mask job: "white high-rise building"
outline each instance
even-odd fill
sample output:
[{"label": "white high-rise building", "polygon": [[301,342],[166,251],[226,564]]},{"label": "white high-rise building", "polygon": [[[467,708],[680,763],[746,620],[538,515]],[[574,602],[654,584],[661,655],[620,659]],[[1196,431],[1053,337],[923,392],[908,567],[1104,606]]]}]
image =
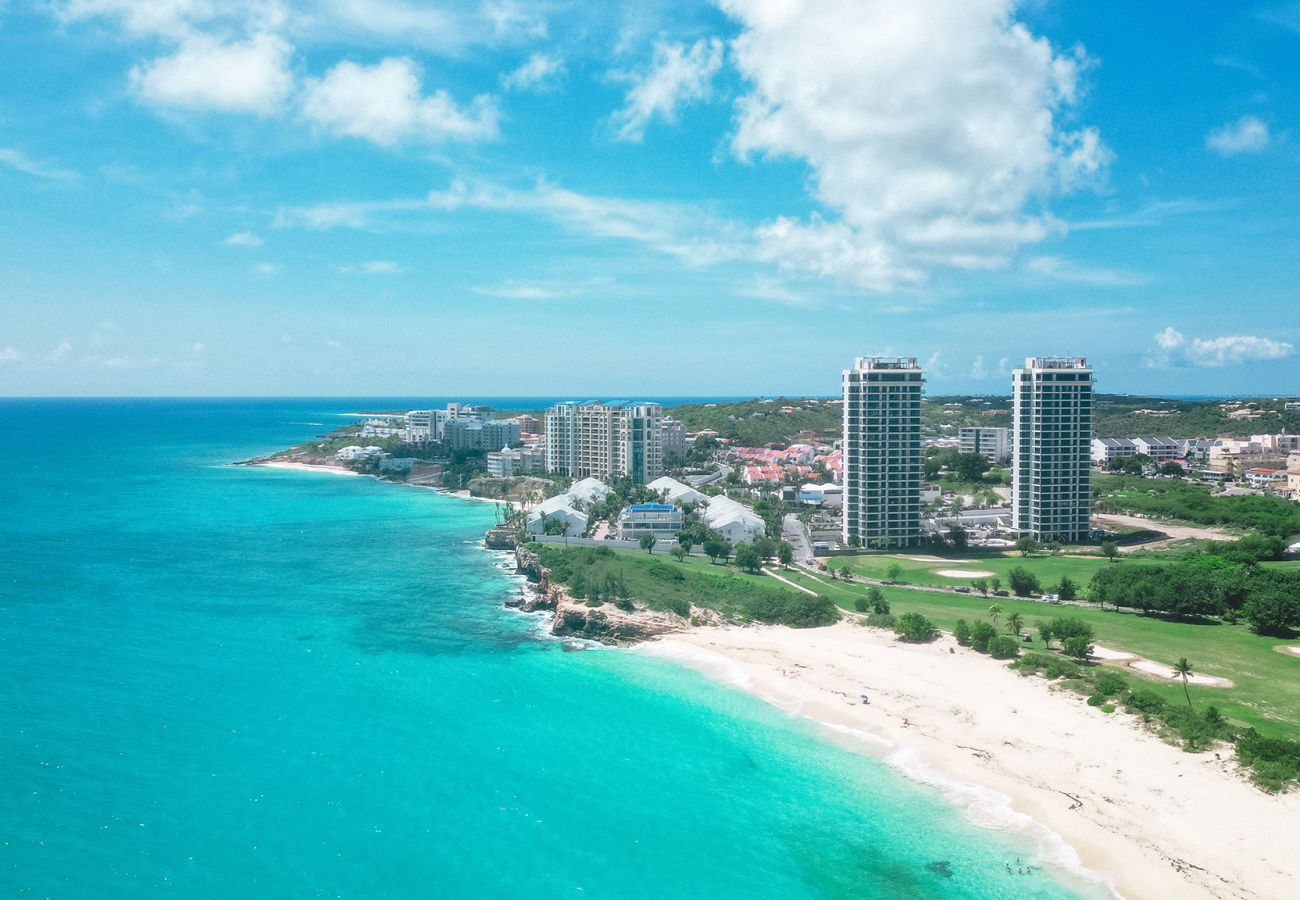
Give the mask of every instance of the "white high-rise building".
[{"label": "white high-rise building", "polygon": [[642,484],[661,476],[663,467],[662,408],[658,403],[559,403],[545,414],[546,468],[548,472],[579,479],[590,477],[605,479],[628,477]]},{"label": "white high-rise building", "polygon": [[1013,371],[1013,415],[1012,526],[1021,533],[1039,540],[1075,541],[1086,538],[1090,528],[1093,372],[1082,357],[1039,357],[1027,359],[1024,367]]},{"label": "white high-rise building", "polygon": [[1004,427],[962,427],[959,432],[959,452],[964,454],[977,453],[984,455],[991,463],[997,464],[1011,453],[1010,430]]},{"label": "white high-rise building", "polygon": [[921,403],[924,375],[915,358],[863,357],[843,373],[843,532],[846,545],[862,547],[893,547],[919,544],[922,538],[920,517],[922,470]]}]

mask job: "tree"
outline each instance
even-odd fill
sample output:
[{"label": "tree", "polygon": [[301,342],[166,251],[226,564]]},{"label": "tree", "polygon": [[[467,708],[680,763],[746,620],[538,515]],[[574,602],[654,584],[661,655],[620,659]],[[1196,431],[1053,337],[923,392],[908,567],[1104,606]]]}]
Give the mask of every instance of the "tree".
[{"label": "tree", "polygon": [[839,574],[842,580],[848,581],[852,578],[852,573],[846,563],[839,568]]},{"label": "tree", "polygon": [[1050,644],[1053,637],[1053,625],[1051,621],[1040,620],[1035,624],[1040,638],[1043,641],[1045,649],[1050,649]]},{"label": "tree", "polygon": [[1114,541],[1106,540],[1101,543],[1100,548],[1102,555],[1111,562],[1118,562],[1119,550],[1117,545]]},{"label": "tree", "polygon": [[1299,581],[1295,576],[1287,580],[1270,573],[1261,572],[1252,577],[1250,589],[1242,609],[1253,631],[1262,635],[1289,636],[1293,628],[1300,624],[1300,585],[1288,586],[1288,581]]},{"label": "tree", "polygon": [[762,564],[762,557],[751,545],[741,544],[735,548],[735,561],[737,566],[750,573],[758,573]]},{"label": "tree", "polygon": [[1189,676],[1192,672],[1192,666],[1186,657],[1180,657],[1174,668],[1175,673],[1180,675],[1189,707],[1190,710],[1192,705],[1188,688],[1188,680]]},{"label": "tree", "polygon": [[984,578],[977,578],[972,581],[972,587],[986,597],[989,593],[990,587],[988,580]]},{"label": "tree", "polygon": [[868,587],[867,598],[871,611],[878,614],[889,614],[891,610],[889,602],[885,597],[880,587],[876,585]]},{"label": "tree", "polygon": [[781,540],[777,550],[777,557],[780,564],[783,568],[788,568],[794,558],[794,552],[792,546],[787,542]]},{"label": "tree", "polygon": [[1027,597],[1042,590],[1037,576],[1020,566],[1015,566],[1008,574],[1009,583],[1012,591],[1016,596]]},{"label": "tree", "polygon": [[1058,540],[1050,540],[1042,545],[1042,548],[1048,552],[1053,556],[1058,556],[1064,551],[1064,545]]},{"label": "tree", "polygon": [[968,534],[965,528],[955,524],[948,529],[947,538],[953,547],[958,550],[965,550],[968,544]]},{"label": "tree", "polygon": [[931,621],[919,613],[909,612],[898,617],[894,627],[897,634],[904,640],[910,642],[923,642],[931,640],[938,634],[937,629]]},{"label": "tree", "polygon": [[888,564],[885,569],[886,580],[892,582],[898,581],[903,571],[903,566],[898,561],[893,561]]},{"label": "tree", "polygon": [[641,535],[638,542],[640,547],[648,553],[652,554],[657,541],[656,536],[650,533],[646,533]]},{"label": "tree", "polygon": [[762,560],[768,559],[775,555],[776,551],[776,542],[765,536],[759,536],[752,543],[752,548]]},{"label": "tree", "polygon": [[970,631],[972,648],[979,652],[987,652],[990,641],[998,635],[995,628],[987,622],[977,621],[971,627]]},{"label": "tree", "polygon": [[996,629],[999,617],[1003,614],[1003,609],[1000,604],[995,603],[988,608],[987,614],[992,620],[993,627]]},{"label": "tree", "polygon": [[1163,464],[1160,468],[1160,474],[1166,476],[1180,478],[1186,473],[1183,466],[1176,462],[1171,461]]},{"label": "tree", "polygon": [[1092,654],[1094,648],[1089,639],[1081,634],[1066,638],[1062,643],[1062,647],[1067,655],[1082,662],[1086,662]]},{"label": "tree", "polygon": [[950,464],[953,471],[962,481],[971,482],[980,481],[985,473],[991,468],[991,462],[981,453],[959,453]]},{"label": "tree", "polygon": [[1068,603],[1075,601],[1078,597],[1078,586],[1067,576],[1063,575],[1056,587],[1056,592],[1061,600]]},{"label": "tree", "polygon": [[689,555],[694,541],[694,536],[688,531],[684,530],[677,533],[677,542],[683,549],[685,555]]},{"label": "tree", "polygon": [[1020,613],[1013,612],[1007,617],[1006,626],[1007,630],[1019,638],[1023,629],[1023,618]]},{"label": "tree", "polygon": [[716,564],[720,561],[725,562],[730,555],[730,544],[724,539],[716,535],[712,535],[704,541],[703,548],[705,555],[709,557],[712,563]]},{"label": "tree", "polygon": [[686,558],[687,552],[684,547],[679,544],[673,547],[670,552],[677,561],[682,562]]},{"label": "tree", "polygon": [[854,601],[854,609],[860,613],[866,613],[870,611],[870,604],[868,598],[865,596],[857,596]]},{"label": "tree", "polygon": [[1023,557],[1028,557],[1039,549],[1039,543],[1033,538],[1029,536],[1025,536],[1018,539],[1015,544],[1016,551],[1020,552]]},{"label": "tree", "polygon": [[995,592],[1000,590],[1002,586],[1002,582],[1000,577],[994,576],[989,581],[991,589]]}]

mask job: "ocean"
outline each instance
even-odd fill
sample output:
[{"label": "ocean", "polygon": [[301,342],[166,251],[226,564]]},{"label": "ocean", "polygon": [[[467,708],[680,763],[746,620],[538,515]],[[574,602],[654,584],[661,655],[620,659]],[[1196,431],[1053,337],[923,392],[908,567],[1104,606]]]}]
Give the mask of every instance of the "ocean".
[{"label": "ocean", "polygon": [[[354,410],[406,406],[366,400],[2,400],[0,408],[0,895],[24,897],[427,897],[766,898],[1073,897],[1102,895],[1096,886],[1051,865],[1052,846],[1031,830],[968,815],[941,786],[915,781],[872,755],[851,752],[817,728],[673,662],[613,649],[572,650],[540,633],[538,620],[503,609],[502,600],[519,585],[479,540],[494,518],[491,506],[368,479],[228,465],[325,432]],[[1046,867],[1014,875],[1016,860]]]}]

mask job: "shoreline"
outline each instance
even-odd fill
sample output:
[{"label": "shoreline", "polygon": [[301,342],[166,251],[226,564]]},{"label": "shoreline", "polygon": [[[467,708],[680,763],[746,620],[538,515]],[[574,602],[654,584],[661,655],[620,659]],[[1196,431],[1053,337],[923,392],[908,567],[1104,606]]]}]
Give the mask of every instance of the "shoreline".
[{"label": "shoreline", "polygon": [[[813,721],[836,743],[887,762],[907,778],[936,786],[977,824],[1020,829],[1040,840],[1048,862],[1124,897],[1245,898],[1287,896],[1300,881],[1300,864],[1293,850],[1300,796],[1265,794],[1238,775],[1230,752],[1189,754],[1142,730],[1136,719],[1125,713],[1104,714],[1070,691],[1051,697],[1045,680],[1008,671],[1006,665],[958,647],[949,635],[931,644],[907,645],[881,631],[843,622],[823,628],[798,630],[777,626],[721,626],[698,628],[635,646],[634,651],[689,666],[725,685],[747,691],[788,714]],[[869,705],[857,700],[862,691],[870,695]]]},{"label": "shoreline", "polygon": [[416,484],[382,478],[371,473],[357,472],[346,467],[328,463],[316,464],[273,459],[260,459],[233,463],[236,466],[271,468],[300,471],[307,471],[355,477],[365,477],[396,486],[429,490],[446,497],[475,502],[498,504],[519,507],[518,502],[505,499],[472,496],[467,489],[453,491],[442,487],[426,484]]}]

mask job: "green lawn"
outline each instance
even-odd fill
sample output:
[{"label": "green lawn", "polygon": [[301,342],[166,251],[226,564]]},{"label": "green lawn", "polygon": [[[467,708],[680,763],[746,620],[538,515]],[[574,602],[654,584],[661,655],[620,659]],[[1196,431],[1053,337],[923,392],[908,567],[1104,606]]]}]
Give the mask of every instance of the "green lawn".
[{"label": "green lawn", "polygon": [[1038,554],[1024,558],[1018,553],[996,553],[970,552],[939,561],[921,561],[910,557],[931,556],[923,551],[911,554],[870,554],[859,556],[836,557],[824,560],[837,570],[846,564],[855,575],[880,580],[886,579],[886,568],[893,562],[904,567],[898,581],[916,584],[952,586],[969,586],[975,576],[951,577],[936,574],[938,570],[950,569],[992,572],[1001,579],[1003,589],[1007,589],[1008,573],[1019,565],[1037,576],[1045,590],[1050,590],[1065,574],[1083,589],[1097,570],[1109,565],[1131,565],[1132,561],[1113,563],[1101,557]]},{"label": "green lawn", "polygon": [[[996,601],[1005,616],[1018,611],[1032,633],[1035,621],[1075,615],[1093,625],[1097,643],[1170,665],[1185,655],[1198,672],[1232,679],[1234,688],[1191,687],[1194,704],[1215,704],[1224,715],[1259,728],[1263,734],[1300,739],[1300,658],[1276,652],[1275,647],[1299,642],[1256,636],[1244,625],[1180,623],[1134,613],[1055,604],[1013,598],[985,598],[977,594],[942,593],[887,586],[882,588],[895,613],[919,612],[949,631],[960,617],[970,622],[986,617],[989,606]],[[793,582],[815,589],[844,609],[853,609],[854,601],[865,593],[868,586],[830,581],[819,575],[821,582],[802,573],[786,573]],[[1135,673],[1130,676],[1134,683],[1149,686],[1171,703],[1184,700],[1180,683],[1149,679]]]}]

